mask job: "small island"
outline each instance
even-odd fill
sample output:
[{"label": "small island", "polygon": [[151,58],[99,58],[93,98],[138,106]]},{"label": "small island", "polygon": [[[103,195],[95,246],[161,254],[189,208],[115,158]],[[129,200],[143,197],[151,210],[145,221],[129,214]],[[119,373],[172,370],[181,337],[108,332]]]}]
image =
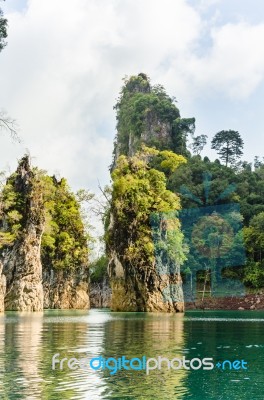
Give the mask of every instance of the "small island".
[{"label": "small island", "polygon": [[[256,156],[254,166],[240,159],[243,153],[243,140],[238,132],[231,130],[217,132],[210,145],[219,153],[219,159],[212,161],[206,156],[202,158],[200,154],[207,142],[206,135],[195,136],[195,118],[182,118],[173,98],[169,96],[161,85],[152,86],[148,75],[141,73],[125,80],[116,106],[117,132],[114,144],[113,161],[110,168],[112,184],[102,192],[107,200],[101,212],[105,231],[104,238],[105,252],[96,259],[90,257],[92,239],[84,221],[92,216],[84,214],[81,204],[85,191],[74,195],[65,178],[58,179],[31,165],[29,155],[22,157],[15,172],[8,177],[1,190],[0,205],[0,311],[40,311],[44,309],[88,309],[92,307],[109,307],[114,311],[183,312],[185,308],[246,309],[263,309],[263,233],[264,209],[263,197],[264,177],[264,163]],[[228,217],[219,211],[229,207]],[[216,289],[221,281],[221,290]]]}]

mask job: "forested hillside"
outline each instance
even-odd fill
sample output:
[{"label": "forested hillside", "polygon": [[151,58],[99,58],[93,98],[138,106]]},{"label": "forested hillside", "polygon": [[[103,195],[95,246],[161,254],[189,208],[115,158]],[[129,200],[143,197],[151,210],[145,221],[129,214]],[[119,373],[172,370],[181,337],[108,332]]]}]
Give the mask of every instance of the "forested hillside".
[{"label": "forested hillside", "polygon": [[[237,163],[228,167],[222,164],[218,159],[211,162],[207,156],[203,158],[199,155],[193,155],[189,154],[187,163],[179,167],[178,171],[171,175],[168,184],[168,188],[173,191],[180,193],[182,207],[185,208],[202,206],[194,201],[192,196],[184,194],[184,190],[183,185],[194,195],[201,200],[201,205],[226,204],[232,202],[238,203],[243,217],[243,226],[244,242],[247,255],[246,265],[239,268],[233,268],[226,271],[226,275],[238,278],[250,287],[259,288],[264,286],[264,267],[263,258],[264,242],[263,238],[264,218],[264,167],[263,163],[256,159],[254,165],[245,161]],[[210,189],[207,200],[205,199],[204,186],[204,173],[210,174]],[[225,198],[218,198],[229,188],[230,192]]]},{"label": "forested hillside", "polygon": [[[142,259],[145,264],[145,272],[134,283],[134,287],[141,284],[147,271],[157,268],[157,250],[150,240],[150,236],[146,233],[150,226],[150,221],[153,211],[164,211],[158,206],[160,193],[166,189],[171,196],[176,195],[180,202],[174,209],[176,210],[235,204],[239,213],[233,217],[243,228],[234,241],[243,240],[243,247],[242,242],[233,249],[236,259],[231,263],[226,257],[226,264],[221,270],[222,277],[239,281],[247,287],[252,289],[261,289],[264,285],[264,262],[263,258],[264,242],[263,234],[264,222],[264,164],[257,156],[253,164],[243,160],[243,140],[239,132],[231,129],[213,133],[212,143],[208,143],[208,137],[204,134],[195,136],[195,118],[182,118],[173,98],[169,96],[161,85],[152,86],[149,78],[143,73],[125,79],[118,102],[115,107],[117,115],[117,133],[115,142],[113,163],[111,167],[113,184],[112,201],[110,208],[106,234],[107,251],[110,259],[110,275],[115,282],[128,281],[142,269]],[[184,281],[188,278],[189,268],[185,268],[183,258],[192,260],[184,241],[177,241],[176,253],[184,255],[177,265],[183,264],[180,272]],[[198,282],[210,285],[210,278],[205,274],[212,268],[208,264],[198,276]],[[161,177],[164,187],[152,180],[143,183],[142,178],[146,178],[147,174]],[[217,152],[217,158],[211,161],[206,155],[206,150],[209,146]],[[118,288],[119,293],[117,297],[132,290],[130,283],[130,288]],[[146,144],[149,152],[142,160],[140,156]],[[181,162],[174,169],[173,164],[176,157],[183,157]],[[173,304],[173,291],[169,283],[170,299]],[[148,285],[145,281],[140,290],[144,291]],[[164,302],[169,298],[164,295],[167,289],[162,291]],[[246,259],[239,255],[240,251],[246,253]],[[148,199],[152,199],[152,206],[148,208]],[[168,260],[162,254],[164,263],[168,265]],[[173,208],[173,202],[166,209]],[[145,309],[141,304],[137,309]],[[223,242],[228,240],[223,235]],[[144,210],[141,208],[144,200]],[[157,290],[149,288],[150,292]]]}]

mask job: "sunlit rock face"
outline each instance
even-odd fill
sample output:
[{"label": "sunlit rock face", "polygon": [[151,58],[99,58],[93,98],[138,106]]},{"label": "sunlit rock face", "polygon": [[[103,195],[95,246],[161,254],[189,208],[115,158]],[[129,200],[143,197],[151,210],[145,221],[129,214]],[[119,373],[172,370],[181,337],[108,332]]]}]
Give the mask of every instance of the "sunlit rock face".
[{"label": "sunlit rock face", "polygon": [[[135,226],[130,226],[127,232],[121,231],[120,225],[113,212],[110,216],[110,222],[107,233],[111,239],[108,245],[108,252],[109,260],[108,271],[110,279],[112,292],[111,303],[111,309],[115,311],[132,311],[155,312],[184,312],[184,300],[180,270],[180,264],[169,259],[166,247],[166,242],[158,242],[164,246],[164,250],[157,252],[154,251],[154,257],[144,257],[144,249],[136,238]],[[136,251],[135,258],[127,256],[132,245]]]},{"label": "sunlit rock face", "polygon": [[42,268],[40,254],[41,239],[44,228],[44,206],[41,192],[37,189],[36,182],[36,178],[30,167],[28,158],[24,157],[20,162],[16,173],[15,188],[21,195],[24,206],[23,210],[22,231],[16,240],[13,246],[4,253],[3,261],[3,272],[6,278],[6,292],[4,301],[6,310],[25,311],[42,311],[43,305]]},{"label": "sunlit rock face", "polygon": [[4,310],[4,300],[6,289],[6,279],[4,275],[2,273],[3,266],[1,262],[0,263],[0,312],[3,312]]},{"label": "sunlit rock face", "polygon": [[174,144],[175,134],[173,129],[176,119],[180,117],[179,111],[175,105],[171,105],[171,111],[162,109],[162,105],[158,103],[163,101],[161,92],[164,89],[160,86],[152,87],[148,75],[141,73],[136,76],[132,76],[126,81],[122,91],[121,96],[116,106],[117,114],[117,133],[114,146],[112,171],[116,166],[119,155],[133,156],[143,143],[150,147],[154,147],[158,149],[172,149]]},{"label": "sunlit rock face", "polygon": [[90,304],[91,308],[110,308],[111,306],[111,294],[112,296],[111,290],[108,279],[105,279],[101,282],[95,282],[91,283],[90,288]]},{"label": "sunlit rock face", "polygon": [[[0,242],[1,246],[0,259],[0,311],[8,310],[23,311],[41,311],[45,308],[72,309],[86,309],[90,308],[89,295],[89,274],[88,257],[81,263],[74,268],[53,268],[52,262],[44,262],[42,255],[42,240],[47,221],[51,218],[46,207],[46,203],[48,196],[41,172],[36,168],[31,167],[28,156],[24,156],[20,161],[17,171],[8,178],[5,187],[5,195],[0,203]],[[17,229],[13,235],[14,220],[17,224]],[[13,226],[10,222],[9,216],[12,212]]]},{"label": "sunlit rock face", "polygon": [[90,309],[89,290],[89,269],[84,267],[79,267],[73,271],[65,270],[56,270],[43,268],[43,279],[44,301],[44,308],[55,309]]},{"label": "sunlit rock face", "polygon": [[[141,228],[136,225],[136,217],[125,233],[122,228],[114,209],[110,211],[106,235],[111,238],[107,247],[109,260],[108,271],[110,279],[112,293],[111,302],[111,309],[115,311],[174,312],[184,312],[184,302],[180,266],[175,266],[174,271],[168,274],[160,274],[157,267],[157,260],[150,262],[145,262],[143,254],[141,264],[134,260],[128,260],[125,254],[130,247],[141,246],[137,241],[137,230]],[[113,154],[112,173],[118,166],[118,158],[123,155],[130,158],[134,156],[143,144],[161,150],[174,150],[178,146],[182,146],[180,154],[184,154],[181,135],[183,131],[179,132],[184,124],[191,126],[195,120],[181,120],[179,110],[160,85],[152,87],[146,74],[141,73],[126,80],[116,107],[117,115],[117,131]]]},{"label": "sunlit rock face", "polygon": [[184,312],[184,302],[182,286],[182,280],[179,272],[169,275],[159,275],[154,265],[142,268],[134,267],[122,260],[118,259],[117,253],[113,252],[110,261],[108,269],[111,280],[112,297],[111,298],[111,309],[114,311],[129,311],[134,312],[138,311],[145,312]]}]

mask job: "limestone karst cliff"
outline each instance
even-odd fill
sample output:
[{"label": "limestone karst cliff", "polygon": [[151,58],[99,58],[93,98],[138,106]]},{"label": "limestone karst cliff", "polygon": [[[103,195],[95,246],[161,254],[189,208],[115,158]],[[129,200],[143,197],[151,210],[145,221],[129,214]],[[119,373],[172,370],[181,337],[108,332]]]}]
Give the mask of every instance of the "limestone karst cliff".
[{"label": "limestone karst cliff", "polygon": [[6,279],[4,275],[2,274],[3,266],[0,260],[0,312],[3,312],[4,310],[4,301],[6,290]]},{"label": "limestone karst cliff", "polygon": [[[184,257],[181,234],[177,212],[180,208],[179,196],[166,189],[168,174],[186,160],[181,156],[186,154],[186,135],[194,130],[194,119],[182,119],[173,99],[168,96],[161,85],[151,86],[149,79],[144,73],[126,79],[116,106],[117,118],[117,133],[114,148],[114,156],[111,168],[113,184],[112,199],[106,226],[106,239],[109,262],[108,268],[112,291],[112,300],[111,309],[119,311],[150,311],[181,312],[184,308],[184,304],[180,266]],[[156,214],[160,224],[167,219],[171,211],[176,212],[171,219],[176,223],[173,229],[164,228],[165,236],[151,225],[151,218]],[[156,233],[156,243],[154,237]]]},{"label": "limestone karst cliff", "polygon": [[94,308],[110,308],[111,306],[111,297],[112,295],[110,286],[108,280],[104,280],[101,282],[92,282],[90,286],[90,299],[91,307]]},{"label": "limestone karst cliff", "polygon": [[44,309],[90,309],[89,286],[89,269],[82,266],[73,270],[61,270],[51,269],[47,267],[43,267],[43,280],[44,302]]},{"label": "limestone karst cliff", "polygon": [[[2,252],[3,274],[6,279],[6,291],[4,300],[5,310],[30,311],[42,311],[43,305],[42,268],[40,254],[41,238],[43,233],[45,220],[43,196],[40,190],[38,190],[38,176],[31,170],[28,158],[24,157],[20,162],[16,172],[7,182],[7,187],[13,187],[13,200],[10,196],[3,206],[2,227],[8,226],[12,218],[14,223],[20,223],[20,228],[13,226],[13,232],[7,232],[14,236],[12,246],[8,246],[8,233],[4,239],[7,241],[7,246],[3,246],[4,250]],[[12,205],[8,204],[8,199],[12,204],[12,200],[18,203]]]},{"label": "limestone karst cliff", "polygon": [[45,308],[67,308],[85,309],[89,308],[89,279],[87,238],[81,218],[79,205],[74,196],[70,191],[65,180],[57,181],[36,168],[31,167],[29,159],[26,155],[20,161],[16,172],[10,176],[1,192],[0,207],[0,310],[39,311]]},{"label": "limestone karst cliff", "polygon": [[171,150],[178,154],[186,155],[187,150],[186,145],[186,135],[194,132],[195,126],[195,118],[181,118],[179,110],[175,104],[175,99],[170,97],[161,85],[152,86],[150,80],[146,74],[141,73],[136,76],[132,76],[124,79],[124,85],[122,89],[117,103],[115,106],[117,122],[117,132],[114,145],[112,170],[114,169],[120,155],[133,156],[140,148],[142,144],[161,150]]},{"label": "limestone karst cliff", "polygon": [[[178,196],[166,189],[166,181],[165,174],[151,167],[146,160],[151,157],[152,149],[146,148],[132,157],[120,156],[115,169],[112,174],[113,184],[112,201],[110,210],[106,236],[107,249],[109,260],[108,268],[112,291],[112,300],[111,309],[118,311],[159,311],[172,312],[183,311],[183,296],[180,272],[180,265],[184,258],[182,246],[182,235],[180,231],[177,211],[180,207]],[[184,162],[184,157],[175,155],[175,164]],[[157,152],[159,156],[163,156],[164,152]],[[171,210],[175,211],[171,215]]]}]

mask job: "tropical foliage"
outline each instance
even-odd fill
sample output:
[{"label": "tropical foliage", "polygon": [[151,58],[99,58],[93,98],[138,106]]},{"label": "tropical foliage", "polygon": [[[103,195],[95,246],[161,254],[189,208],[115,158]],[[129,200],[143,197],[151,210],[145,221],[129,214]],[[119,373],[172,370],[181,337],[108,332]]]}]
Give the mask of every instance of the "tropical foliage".
[{"label": "tropical foliage", "polygon": [[73,269],[88,262],[88,244],[90,243],[91,237],[85,229],[81,214],[81,206],[73,192],[70,189],[65,179],[57,180],[54,176],[50,177],[43,171],[34,168],[30,171],[28,184],[33,188],[29,193],[27,188],[20,187],[17,182],[18,172],[11,175],[2,189],[0,195],[0,252],[3,252],[15,243],[23,233],[29,217],[29,207],[30,201],[32,206],[32,196],[41,196],[45,216],[44,221],[44,232],[42,237],[41,254],[43,265],[54,269],[66,268]]},{"label": "tropical foliage", "polygon": [[[117,133],[114,153],[116,157],[112,166],[113,191],[112,210],[119,224],[114,233],[106,235],[108,245],[112,240],[123,255],[131,261],[146,258],[145,262],[153,262],[153,244],[150,233],[149,214],[156,210],[163,211],[163,204],[167,210],[180,210],[180,202],[183,209],[232,203],[239,204],[243,226],[244,240],[247,256],[247,263],[234,268],[227,265],[223,272],[226,277],[239,278],[248,286],[257,287],[264,286],[264,268],[263,253],[264,247],[262,223],[264,219],[264,163],[259,157],[255,158],[254,166],[250,163],[241,160],[244,144],[239,132],[231,129],[219,131],[212,139],[211,146],[218,154],[220,159],[212,161],[206,156],[202,158],[200,155],[207,143],[207,135],[194,136],[195,118],[181,118],[179,110],[175,104],[175,98],[169,96],[161,85],[152,86],[147,75],[142,73],[136,76],[126,77],[117,103],[115,107],[117,114]],[[129,245],[121,249],[119,245],[123,242],[125,237]],[[177,198],[177,205],[172,200],[174,194]],[[144,144],[149,146],[144,156]],[[190,260],[193,254],[188,254]],[[185,161],[180,158],[183,154]],[[188,139],[191,143],[188,147]],[[187,148],[191,148],[192,154]]]},{"label": "tropical foliage", "polygon": [[[164,172],[151,167],[152,161],[155,165],[160,158],[162,167],[173,171],[186,161],[183,156],[179,156],[169,151],[160,151],[143,146],[142,150],[138,151],[134,156],[130,157],[123,155],[119,157],[116,169],[112,173],[113,186],[112,197],[112,202],[110,210],[112,220],[114,221],[114,226],[111,226],[111,221],[107,221],[108,229],[106,233],[106,242],[108,248],[115,248],[124,263],[130,264],[130,268],[142,268],[153,265],[155,256],[155,251],[150,221],[150,218],[156,215],[160,215],[179,210],[180,206],[179,197],[166,188],[167,180]],[[170,230],[169,239],[170,244],[168,250],[175,253],[173,256],[175,262],[181,263],[185,257],[182,245],[182,237],[178,219],[174,216],[175,221],[178,221],[174,229]]]},{"label": "tropical foliage", "polygon": [[[178,154],[186,155],[187,151],[186,146],[186,138],[188,134],[194,131],[195,122],[194,118],[182,119],[179,111],[175,104],[175,99],[170,97],[161,85],[151,86],[149,78],[144,73],[138,75],[126,78],[117,103],[115,107],[117,115],[117,134],[114,152],[116,152],[118,144],[119,154],[130,155],[129,150],[132,138],[136,143],[136,147],[133,151],[139,150],[143,143],[150,147],[155,147],[161,150],[165,149],[174,151],[177,149]],[[171,141],[164,140],[164,129],[171,132]]]}]

